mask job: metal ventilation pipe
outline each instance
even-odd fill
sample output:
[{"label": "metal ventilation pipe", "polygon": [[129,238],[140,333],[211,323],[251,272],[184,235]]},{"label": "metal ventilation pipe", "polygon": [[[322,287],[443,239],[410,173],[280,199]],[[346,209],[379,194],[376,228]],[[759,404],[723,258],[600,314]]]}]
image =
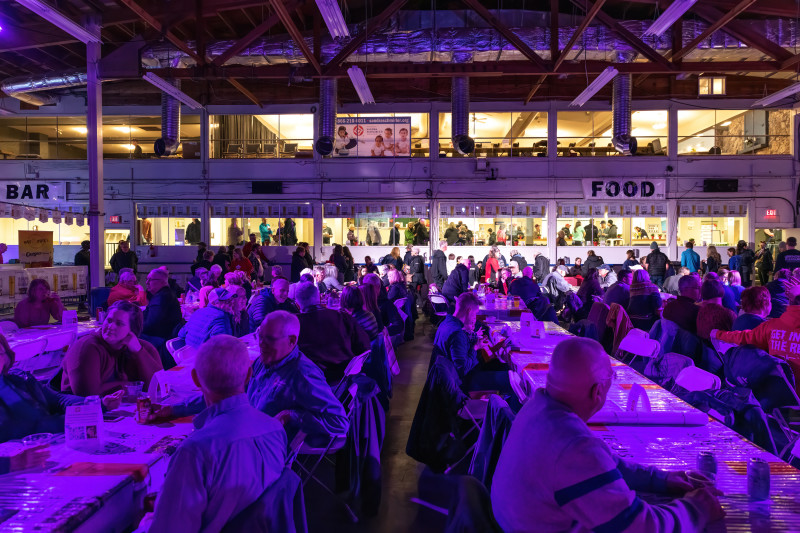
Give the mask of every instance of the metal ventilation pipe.
[{"label": "metal ventilation pipe", "polygon": [[9,96],[33,105],[40,106],[55,104],[59,99],[55,96],[43,91],[83,86],[87,85],[87,76],[85,72],[71,71],[72,72],[51,73],[33,76],[21,76],[7,79],[0,85],[0,89]]},{"label": "metal ventilation pipe", "polygon": [[629,74],[618,74],[613,81],[612,118],[612,144],[618,151],[624,155],[634,155],[637,150],[637,139],[631,135],[632,129],[632,114],[631,110],[632,92],[632,76]]},{"label": "metal ventilation pipe", "polygon": [[474,141],[469,135],[470,118],[469,113],[469,77],[453,77],[451,88],[451,122],[452,142],[454,147],[460,154],[465,155],[471,154],[474,150],[475,145]]},{"label": "metal ventilation pipe", "polygon": [[334,149],[337,108],[337,79],[333,78],[322,78],[320,82],[319,123],[319,137],[315,144],[315,148],[318,153],[323,156],[327,156],[333,153]]},{"label": "metal ventilation pipe", "polygon": [[[176,154],[180,145],[180,129],[181,107],[180,101],[166,93],[162,92],[161,97],[161,115],[162,137],[156,140],[154,144],[154,151],[157,156],[166,156]],[[180,80],[167,80],[170,84],[179,89],[180,89]]]}]

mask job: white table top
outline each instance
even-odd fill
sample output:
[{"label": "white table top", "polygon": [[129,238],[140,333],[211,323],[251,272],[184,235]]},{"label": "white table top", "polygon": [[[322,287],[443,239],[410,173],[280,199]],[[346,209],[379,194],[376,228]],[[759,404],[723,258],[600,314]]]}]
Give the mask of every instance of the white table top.
[{"label": "white table top", "polygon": [[[660,426],[590,425],[595,434],[606,442],[619,456],[647,465],[651,465],[670,470],[688,470],[697,468],[697,457],[700,451],[713,451],[718,463],[717,486],[726,494],[719,499],[726,513],[725,519],[708,526],[707,531],[800,531],[800,471],[748,441],[715,419],[711,419],[705,426]],[[653,412],[692,412],[696,418],[699,411],[629,367],[612,358],[612,364],[617,376],[608,395],[608,402],[604,410],[625,410],[632,384],[642,385],[648,394]],[[512,332],[513,342],[522,350],[511,354],[512,365],[532,384],[542,386],[548,363],[556,344],[570,335],[550,322],[548,328],[553,332],[543,339],[535,339],[519,334],[519,323],[505,323]],[[759,457],[769,462],[772,471],[770,500],[766,502],[751,502],[747,492],[747,460],[753,457]]]}]

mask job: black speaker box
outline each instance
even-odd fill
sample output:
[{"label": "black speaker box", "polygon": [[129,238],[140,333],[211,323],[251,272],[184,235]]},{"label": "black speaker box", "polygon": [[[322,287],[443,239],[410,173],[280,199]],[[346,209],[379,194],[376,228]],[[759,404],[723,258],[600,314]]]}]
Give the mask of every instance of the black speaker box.
[{"label": "black speaker box", "polygon": [[252,181],[252,194],[282,194],[283,190],[283,186],[282,181]]},{"label": "black speaker box", "polygon": [[713,180],[705,179],[703,186],[703,192],[708,193],[713,193],[738,192],[738,180],[732,179],[717,179]]}]

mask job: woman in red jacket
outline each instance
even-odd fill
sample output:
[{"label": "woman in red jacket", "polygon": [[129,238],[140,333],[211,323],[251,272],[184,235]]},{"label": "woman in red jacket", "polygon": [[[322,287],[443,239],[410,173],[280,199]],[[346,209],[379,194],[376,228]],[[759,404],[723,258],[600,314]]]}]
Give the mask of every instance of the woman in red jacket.
[{"label": "woman in red jacket", "polygon": [[499,264],[494,251],[489,251],[488,258],[484,266],[485,272],[484,282],[488,283],[497,281],[497,274],[499,271]]},{"label": "woman in red jacket", "polygon": [[243,252],[241,248],[235,248],[233,254],[233,258],[230,264],[230,271],[240,270],[245,273],[249,277],[254,272],[254,268],[251,262],[247,258],[243,256]]}]

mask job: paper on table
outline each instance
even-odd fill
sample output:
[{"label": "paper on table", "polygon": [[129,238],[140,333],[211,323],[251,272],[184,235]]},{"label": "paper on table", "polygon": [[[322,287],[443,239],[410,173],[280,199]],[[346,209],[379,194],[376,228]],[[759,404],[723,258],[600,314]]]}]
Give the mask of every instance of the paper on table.
[{"label": "paper on table", "polygon": [[106,463],[82,462],[77,462],[62,470],[56,473],[57,476],[104,476],[131,475],[135,481],[140,482],[144,480],[148,474],[149,468],[147,464]]},{"label": "paper on table", "polygon": [[688,426],[701,426],[708,424],[708,415],[699,411],[671,412],[655,411],[636,411],[632,412],[624,411],[620,411],[602,410],[594,415],[588,422],[591,425],[595,424],[614,425],[655,425]]}]

